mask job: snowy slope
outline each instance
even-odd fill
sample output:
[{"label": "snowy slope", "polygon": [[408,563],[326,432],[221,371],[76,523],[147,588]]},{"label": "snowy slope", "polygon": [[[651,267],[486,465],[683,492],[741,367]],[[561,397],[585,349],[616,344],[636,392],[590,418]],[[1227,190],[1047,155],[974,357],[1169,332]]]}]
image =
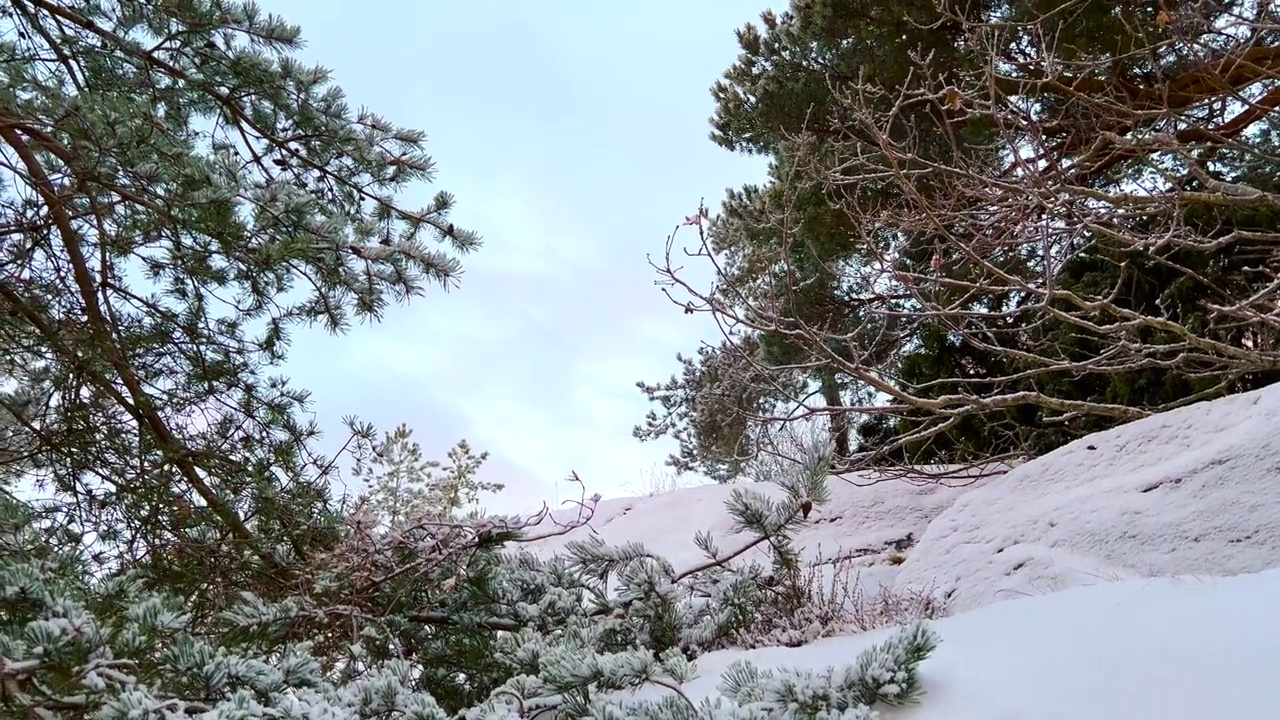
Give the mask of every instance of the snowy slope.
[{"label": "snowy slope", "polygon": [[[926,695],[917,707],[882,710],[884,720],[1199,720],[1210,716],[1246,720],[1280,717],[1276,658],[1280,643],[1280,442],[1280,391],[1280,386],[1184,408],[1086,438],[1006,473],[953,487],[898,480],[863,488],[832,478],[832,501],[814,512],[797,540],[810,560],[855,557],[865,585],[883,584],[898,590],[931,586],[949,596],[951,616],[935,622],[943,645],[923,666]],[[537,551],[552,554],[570,540],[593,531],[612,544],[637,541],[685,568],[701,559],[691,541],[696,530],[711,530],[725,551],[735,547],[723,503],[732,487],[711,486],[601,503],[590,527],[539,543]],[[694,699],[715,693],[721,673],[735,660],[747,659],[761,666],[822,669],[852,662],[863,649],[885,637],[886,630],[829,638],[802,647],[720,651],[698,658],[699,677],[684,688]],[[752,489],[776,493],[774,486],[755,484]],[[654,686],[642,694],[670,692]]]},{"label": "snowy slope", "polygon": [[[953,613],[1000,601],[1046,594],[1082,585],[1173,575],[1226,576],[1280,567],[1280,384],[1262,390],[1183,408],[1090,436],[1001,475],[943,486],[929,481],[888,480],[868,487],[831,478],[832,501],[816,510],[796,540],[810,561],[852,558],[863,587],[928,590],[947,597]],[[553,553],[569,541],[594,531],[609,544],[637,541],[670,559],[679,570],[702,560],[692,541],[695,531],[711,530],[723,551],[735,548],[723,502],[735,486],[705,486],[649,497],[602,501],[589,527],[535,545],[537,552]],[[767,493],[778,491],[771,483],[755,483],[744,486]],[[867,483],[867,476],[851,477],[855,483]]]},{"label": "snowy slope", "polygon": [[1257,391],[1187,407],[1087,437],[1016,469],[964,496],[931,523],[897,579],[900,585],[933,586],[950,593],[953,612],[1009,598],[1053,592],[1073,586],[1125,579],[1175,575],[1226,576],[1280,567],[1280,384]]},{"label": "snowy slope", "polygon": [[[946,484],[913,482],[897,479],[862,487],[833,478],[830,484],[831,501],[813,510],[808,526],[797,535],[797,544],[812,563],[847,558],[861,575],[864,586],[892,586],[901,566],[892,562],[895,554],[909,555],[911,546],[935,518],[964,494],[991,481],[987,478],[950,480]],[[600,502],[588,526],[529,545],[536,553],[552,555],[569,542],[594,532],[611,546],[635,541],[671,561],[677,570],[699,564],[706,559],[694,545],[694,534],[702,529],[713,533],[721,550],[727,553],[736,548],[731,519],[723,505],[734,488],[750,489],[773,497],[782,494],[773,483],[745,483],[730,486],[712,485],[682,489],[649,497],[612,499]],[[555,514],[556,521],[567,522],[577,514],[565,509]],[[743,555],[744,561],[763,557],[753,551]]]},{"label": "snowy slope", "polygon": [[[1132,581],[1074,589],[1051,595],[1004,602],[934,622],[942,642],[937,652],[922,665],[925,695],[916,707],[881,710],[883,720],[1201,720],[1208,718],[1271,720],[1280,714],[1280,684],[1277,680],[1276,650],[1280,647],[1280,623],[1275,616],[1280,590],[1280,570],[1209,580],[1189,578]],[[851,637],[831,638],[803,647],[714,652],[698,659],[699,677],[684,687],[695,699],[714,694],[722,672],[735,660],[746,659],[762,667],[824,668],[844,665],[886,634],[882,631]],[[651,697],[666,690],[648,687],[641,693]]]}]

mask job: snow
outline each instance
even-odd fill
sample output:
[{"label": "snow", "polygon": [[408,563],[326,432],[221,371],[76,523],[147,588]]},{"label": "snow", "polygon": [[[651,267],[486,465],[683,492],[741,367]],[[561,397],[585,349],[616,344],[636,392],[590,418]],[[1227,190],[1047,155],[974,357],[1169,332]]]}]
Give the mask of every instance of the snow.
[{"label": "snow", "polygon": [[[1003,602],[934,622],[943,644],[921,667],[925,694],[916,707],[882,709],[883,720],[1197,720],[1220,717],[1242,720],[1275,718],[1280,702],[1280,683],[1275,682],[1275,653],[1280,644],[1280,622],[1275,619],[1275,600],[1280,597],[1280,570],[1219,579],[1171,578],[1132,581],[1077,588],[1050,595]],[[804,647],[719,651],[698,658],[699,677],[684,687],[695,700],[715,693],[720,674],[734,661],[743,658],[763,667],[818,669],[850,663],[863,649],[885,637],[886,630],[851,637],[829,638]],[[641,692],[651,697],[665,690],[653,688]]]},{"label": "snow", "polygon": [[1226,576],[1280,567],[1280,384],[1260,390],[1187,407],[1093,435],[1019,467],[960,498],[930,523],[896,580],[900,586],[932,586],[949,595],[953,612],[973,608],[1012,597],[1035,595],[1097,582],[1175,575]]},{"label": "snow", "polygon": [[[1193,405],[1090,436],[999,475],[939,483],[923,478],[874,481],[869,475],[830,480],[831,501],[815,510],[795,540],[810,563],[850,557],[864,589],[924,590],[946,597],[952,612],[1104,582],[1178,575],[1227,576],[1280,567],[1280,432],[1280,384],[1256,391]],[[703,558],[692,542],[695,531],[710,530],[724,553],[735,549],[731,520],[722,504],[735,487],[774,495],[780,490],[769,482],[687,488],[649,497],[601,501],[590,526],[533,544],[534,551],[549,554],[590,532],[610,543],[638,542],[671,560],[677,569],[698,564]],[[563,509],[557,519],[569,520],[574,512]]]},{"label": "snow", "polygon": [[[898,546],[912,544],[940,514],[964,494],[992,480],[977,476],[938,483],[896,479],[861,487],[834,479],[830,484],[831,500],[813,510],[808,525],[795,537],[805,559],[816,564],[846,557],[861,574],[863,584],[875,589],[881,585],[892,586],[901,566],[893,562]],[[695,532],[710,531],[723,553],[729,553],[749,537],[735,535],[724,503],[736,488],[776,497],[782,492],[774,483],[758,482],[687,488],[648,497],[604,500],[598,504],[589,526],[530,544],[530,550],[549,555],[559,551],[569,542],[593,532],[611,546],[635,541],[672,562],[677,570],[703,563],[705,557],[693,542]],[[577,511],[563,510],[554,514],[555,521],[566,522],[574,518]],[[761,550],[744,553],[742,561],[762,560]],[[550,530],[551,522],[531,534]]]},{"label": "snow", "polygon": [[[898,479],[864,487],[832,478],[832,501],[815,510],[796,540],[810,562],[852,557],[864,587],[931,588],[946,595],[951,615],[935,623],[944,645],[924,666],[927,695],[919,707],[884,710],[881,717],[960,720],[1141,719],[1272,718],[1280,704],[1280,684],[1274,680],[1280,621],[1275,616],[1280,587],[1280,384],[1162,414],[1080,440],[998,476],[944,484]],[[731,521],[722,504],[736,486],[771,494],[778,489],[766,483],[684,489],[651,497],[603,501],[590,526],[534,544],[536,552],[551,553],[589,532],[612,544],[635,541],[669,558],[678,570],[702,560],[692,541],[696,531],[711,530],[723,552],[735,549]],[[820,669],[849,662],[887,630],[828,639],[802,647],[717,652],[699,658],[701,676],[686,688],[695,697],[714,692],[720,673],[739,657],[761,665]],[[861,485],[870,477],[847,478]]]}]

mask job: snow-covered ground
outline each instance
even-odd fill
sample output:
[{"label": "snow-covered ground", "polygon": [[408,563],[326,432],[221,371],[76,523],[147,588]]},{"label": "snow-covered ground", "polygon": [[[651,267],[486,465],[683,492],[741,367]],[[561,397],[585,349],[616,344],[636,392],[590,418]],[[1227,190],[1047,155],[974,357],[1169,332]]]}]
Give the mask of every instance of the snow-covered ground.
[{"label": "snow-covered ground", "polygon": [[1227,576],[1280,567],[1280,384],[1254,392],[1182,408],[1083,439],[1029,463],[960,498],[928,526],[896,581],[901,586],[932,584],[952,592],[952,610],[969,609],[1012,597],[1035,595],[1096,582],[1178,575]]},{"label": "snow-covered ground", "polygon": [[[903,480],[858,486],[833,478],[830,483],[831,501],[814,509],[807,525],[796,538],[805,558],[816,563],[844,559],[861,573],[864,585],[893,585],[902,566],[896,562],[910,555],[912,546],[934,520],[964,494],[992,480],[988,477],[933,483],[908,482]],[[648,497],[605,500],[599,503],[588,526],[532,544],[535,551],[552,555],[571,541],[593,532],[611,546],[637,541],[651,551],[669,559],[677,569],[697,565],[706,559],[693,542],[696,531],[710,531],[726,554],[749,539],[746,535],[735,541],[731,519],[724,505],[734,488],[746,488],[771,496],[781,496],[781,488],[771,482],[691,487]],[[578,511],[564,510],[555,514],[559,521],[569,522]],[[743,561],[762,560],[761,552],[751,551],[742,556]]]},{"label": "snow-covered ground", "polygon": [[[919,708],[886,711],[884,717],[1006,719],[1272,718],[1280,711],[1276,656],[1280,649],[1280,570],[1280,495],[1280,389],[1279,385],[1149,418],[1083,439],[999,476],[945,484],[897,479],[866,486],[869,477],[831,479],[832,501],[814,511],[797,541],[810,561],[849,558],[866,589],[888,588],[898,593],[929,587],[948,599],[950,616],[937,623],[944,645],[926,665],[927,697]],[[724,502],[733,487],[708,486],[601,503],[590,526],[537,544],[537,552],[551,553],[586,533],[598,533],[607,543],[639,542],[683,568],[702,560],[692,541],[697,530],[711,531],[725,552],[735,547]],[[721,670],[743,655],[761,664],[818,667],[849,662],[882,632],[821,640],[805,647],[715,653],[699,659],[702,677],[688,688],[697,695],[713,691]],[[776,493],[775,486],[758,482],[753,489]]]},{"label": "snow-covered ground", "polygon": [[[1211,717],[1235,720],[1272,720],[1280,710],[1276,655],[1280,642],[1280,622],[1275,615],[1280,593],[1280,570],[1228,578],[1162,578],[1076,588],[1056,594],[998,603],[934,623],[943,643],[921,667],[925,694],[916,706],[881,710],[884,720],[1203,720]],[[770,648],[714,652],[698,659],[699,677],[684,688],[695,700],[716,693],[719,676],[735,660],[746,659],[760,666],[818,669],[849,664],[867,646],[884,638],[883,630],[850,637],[828,638],[800,648]],[[650,697],[666,690],[655,688],[641,691]]]}]

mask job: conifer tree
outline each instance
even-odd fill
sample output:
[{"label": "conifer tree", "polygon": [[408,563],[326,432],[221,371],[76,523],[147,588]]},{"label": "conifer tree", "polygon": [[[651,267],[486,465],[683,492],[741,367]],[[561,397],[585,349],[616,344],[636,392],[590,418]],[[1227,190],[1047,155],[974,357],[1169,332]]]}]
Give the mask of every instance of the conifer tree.
[{"label": "conifer tree", "polygon": [[[1090,432],[1194,401],[1259,387],[1280,379],[1274,307],[1264,299],[1275,292],[1275,50],[1279,25],[1274,4],[1253,0],[1173,5],[1095,0],[1032,0],[1012,3],[799,0],[738,32],[743,54],[714,87],[713,139],[729,149],[772,157],[769,182],[729,193],[718,214],[702,216],[690,248],[715,259],[715,287],[692,287],[671,261],[658,272],[682,307],[713,313],[729,336],[667,383],[640,385],[659,408],[637,431],[644,438],[673,434],[682,444],[674,464],[740,471],[745,456],[769,450],[776,427],[825,416],[848,469],[869,465],[978,462],[1039,454]],[[698,408],[714,405],[722,421],[695,423]],[[712,373],[711,366],[741,368],[736,374]]]},{"label": "conifer tree", "polygon": [[304,65],[292,53],[300,47],[299,29],[252,3],[215,0],[163,3],[128,0],[86,4],[59,0],[16,0],[1,7],[4,89],[0,96],[0,155],[4,159],[0,211],[0,337],[15,389],[0,399],[13,430],[3,467],[9,482],[31,482],[58,502],[56,512],[121,567],[145,564],[159,583],[193,597],[213,598],[229,583],[280,591],[293,561],[332,539],[338,519],[326,510],[327,478],[335,465],[313,448],[318,428],[302,418],[308,396],[275,374],[295,327],[319,324],[335,332],[381,316],[391,303],[421,294],[429,283],[449,287],[461,273],[457,257],[478,247],[478,236],[448,220],[454,198],[442,191],[421,209],[404,205],[402,193],[434,175],[420,133],[350,106],[324,69]]},{"label": "conifer tree", "polygon": [[447,453],[448,464],[424,458],[422,447],[412,439],[412,430],[403,423],[374,444],[361,462],[357,462],[351,473],[353,478],[366,484],[368,488],[361,498],[368,508],[394,528],[416,519],[433,516],[445,520],[466,509],[476,510],[480,494],[502,491],[504,484],[480,480],[477,476],[480,467],[488,457],[488,452],[475,453],[464,439]]},{"label": "conifer tree", "polygon": [[[473,476],[483,457],[460,443],[444,468],[424,459],[404,427],[380,442],[374,428],[350,419],[353,454],[386,496],[412,501],[344,506],[330,487],[342,464],[317,452],[305,394],[277,375],[292,329],[317,323],[338,333],[436,285],[451,287],[479,238],[448,219],[454,200],[442,191],[424,209],[404,206],[403,195],[434,172],[420,133],[350,108],[326,71],[299,63],[300,30],[249,2],[222,0],[141,1],[14,0],[1,7],[0,169],[0,336],[5,384],[0,407],[0,717],[142,720],[192,716],[218,720],[300,717],[427,720],[525,717],[547,707],[567,716],[724,718],[866,716],[872,703],[910,701],[918,665],[936,641],[926,627],[909,628],[847,670],[822,676],[737,669],[718,703],[629,702],[614,691],[687,679],[699,654],[749,632],[768,591],[768,566],[742,558],[752,548],[766,549],[774,569],[796,565],[792,536],[810,506],[823,500],[831,453],[819,447],[775,497],[740,491],[729,504],[744,543],[723,553],[704,535],[705,562],[682,569],[638,546],[610,547],[582,540],[558,557],[521,552],[522,544],[579,527],[590,515],[522,518],[456,512],[488,487]],[[35,485],[39,499],[18,499],[19,485]]]},{"label": "conifer tree", "polygon": [[[878,88],[913,89],[919,82],[915,58],[927,56],[944,73],[961,73],[977,59],[963,49],[958,24],[945,22],[945,14],[933,0],[904,2],[796,0],[786,12],[763,11],[759,24],[748,24],[736,32],[742,55],[710,89],[716,104],[710,138],[724,149],[771,157],[767,182],[728,191],[717,214],[696,225],[719,273],[716,291],[702,296],[699,289],[690,307],[718,314],[733,331],[724,343],[700,350],[698,360],[682,360],[682,373],[665,383],[637,384],[658,408],[635,431],[644,440],[672,434],[681,447],[670,462],[679,470],[697,469],[721,480],[733,479],[760,453],[779,453],[773,430],[791,421],[825,417],[839,457],[848,458],[857,447],[857,409],[873,405],[874,389],[838,370],[825,354],[830,352],[847,361],[890,366],[898,359],[904,327],[873,308],[863,295],[871,276],[851,280],[839,271],[867,261],[876,251],[855,239],[864,229],[842,209],[822,176],[813,173],[816,156],[836,163],[842,101],[836,91],[842,80],[865,77]],[[956,131],[965,154],[983,157],[991,152],[990,125],[978,121],[957,129],[936,108],[913,106],[899,109],[889,130],[895,137],[919,139],[922,154],[940,161],[954,156]],[[795,338],[795,329],[784,323],[756,327],[749,318],[758,309],[820,335],[835,337],[820,353]],[[895,203],[900,194],[892,184],[867,182],[859,190],[864,203]],[[928,236],[905,241],[901,254],[913,263],[927,262]],[[878,297],[893,310],[907,312],[911,306],[909,295]],[[966,12],[979,16],[991,3],[966,3]],[[680,284],[659,268],[663,283]],[[879,98],[878,105],[892,107],[892,99]]]},{"label": "conifer tree", "polygon": [[[787,541],[802,502],[822,503],[830,456],[821,453],[783,484],[784,497],[772,501],[756,493],[737,492],[728,507],[751,539],[723,555],[707,537],[698,539],[710,559],[680,571],[637,546],[610,548],[596,542],[573,543],[569,554],[544,558],[521,552],[502,560],[467,534],[474,526],[349,534],[328,556],[315,558],[309,585],[276,602],[245,592],[206,622],[194,622],[189,601],[155,589],[141,571],[97,578],[82,545],[62,527],[42,527],[19,502],[0,497],[0,711],[59,720],[90,717],[132,720],[194,715],[214,720],[298,717],[510,720],[538,716],[722,720],[757,718],[871,718],[874,706],[914,703],[922,691],[917,667],[937,646],[937,634],[916,623],[861,653],[850,665],[821,672],[764,669],[738,662],[723,676],[719,697],[694,702],[679,687],[697,674],[697,654],[723,645],[733,630],[748,629],[762,601],[759,564],[731,562],[748,549],[766,544],[782,566],[795,561]],[[450,655],[434,657],[421,651],[441,642],[428,631],[445,625],[494,639],[486,648],[488,666],[475,665],[454,646]],[[488,571],[491,582],[436,596],[438,610],[411,613],[439,584],[440,570]],[[648,686],[665,690],[659,699],[638,700],[623,692]],[[507,540],[519,542],[521,531],[509,528]],[[360,619],[361,627],[335,621]]]}]

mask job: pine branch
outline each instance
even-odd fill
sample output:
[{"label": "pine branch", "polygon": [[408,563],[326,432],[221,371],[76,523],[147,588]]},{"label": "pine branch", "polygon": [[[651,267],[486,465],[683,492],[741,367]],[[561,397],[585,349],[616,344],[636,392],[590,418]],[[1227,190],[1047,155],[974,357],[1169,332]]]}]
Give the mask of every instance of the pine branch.
[{"label": "pine branch", "polygon": [[[198,472],[191,453],[176,437],[159,414],[120,347],[115,343],[98,301],[97,289],[81,247],[81,240],[57,190],[32,150],[15,130],[16,124],[9,118],[0,118],[0,136],[20,157],[53,218],[73,267],[73,276],[89,315],[88,324],[100,347],[104,349],[108,361],[130,394],[127,399],[110,383],[100,378],[97,386],[142,425],[150,429],[158,443],[179,469],[189,484],[237,537],[254,549],[259,558],[276,573],[283,569],[278,560],[259,545],[256,537],[228,504],[208,486]],[[37,326],[48,342],[55,342],[56,334],[39,318],[29,314],[27,319]],[[5,285],[8,300],[16,306],[21,306],[20,299]]]}]

